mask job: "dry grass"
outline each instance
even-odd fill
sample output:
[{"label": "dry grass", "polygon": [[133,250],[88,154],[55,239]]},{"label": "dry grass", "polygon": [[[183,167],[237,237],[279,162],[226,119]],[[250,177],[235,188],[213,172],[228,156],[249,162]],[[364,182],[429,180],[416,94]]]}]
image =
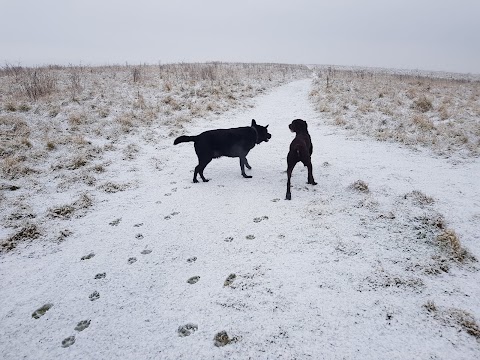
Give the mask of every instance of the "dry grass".
[{"label": "dry grass", "polygon": [[476,77],[455,76],[451,74],[430,74],[391,72],[375,69],[352,69],[328,67],[319,67],[310,95],[315,107],[329,123],[346,129],[356,134],[368,135],[380,141],[392,141],[399,142],[411,147],[427,147],[437,154],[448,157],[454,155],[465,157],[476,157],[480,155],[480,79]]},{"label": "dry grass", "polygon": [[465,249],[462,246],[459,238],[455,231],[450,229],[446,229],[441,233],[436,238],[440,246],[449,256],[451,258],[462,263],[469,261],[476,261],[475,257],[472,255]]},{"label": "dry grass", "polygon": [[36,239],[41,236],[41,232],[37,225],[33,224],[27,224],[18,231],[11,236],[4,240],[0,242],[0,253],[9,251],[15,249],[19,243]]},{"label": "dry grass", "polygon": [[351,183],[350,188],[356,191],[363,193],[369,193],[370,191],[367,183],[361,180],[356,180],[352,185]]},{"label": "dry grass", "polygon": [[438,321],[444,326],[453,327],[457,328],[460,331],[464,331],[478,340],[480,340],[480,327],[477,322],[474,316],[470,313],[464,310],[454,308],[438,307],[434,302],[430,300],[423,307]]},{"label": "dry grass", "polygon": [[93,204],[91,197],[84,193],[78,200],[71,204],[54,207],[49,209],[48,214],[49,217],[54,218],[69,219],[75,214],[79,217],[85,214],[83,210],[85,210],[92,206]]},{"label": "dry grass", "polygon": [[[106,152],[119,152],[117,159],[134,160],[143,145],[135,143],[128,137],[141,134],[144,141],[155,142],[158,136],[177,136],[186,124],[198,118],[207,119],[235,107],[248,107],[253,97],[285,82],[310,76],[312,71],[303,65],[207,63],[203,64],[180,64],[94,67],[71,66],[67,67],[53,66],[30,68],[6,64],[0,71],[0,176],[10,183],[1,184],[7,187],[21,185],[20,190],[3,195],[0,205],[0,218],[7,218],[11,208],[28,208],[30,204],[42,204],[44,217],[34,214],[41,221],[51,221],[56,218],[67,219],[82,213],[77,203],[58,206],[49,194],[53,193],[76,192],[72,195],[91,190],[93,186],[110,194],[128,189],[131,185],[107,182],[110,162],[102,161]],[[17,229],[24,226],[23,219],[8,220],[8,227]],[[19,234],[4,240],[15,245],[23,235]]]}]

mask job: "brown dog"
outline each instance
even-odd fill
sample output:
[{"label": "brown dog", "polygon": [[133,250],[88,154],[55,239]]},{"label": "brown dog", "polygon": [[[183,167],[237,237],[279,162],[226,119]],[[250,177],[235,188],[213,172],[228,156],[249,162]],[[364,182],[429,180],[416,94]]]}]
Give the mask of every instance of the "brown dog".
[{"label": "brown dog", "polygon": [[306,166],[308,170],[308,184],[316,185],[317,184],[314,180],[312,172],[312,168],[311,157],[313,150],[311,139],[307,129],[307,124],[304,120],[296,119],[288,126],[291,131],[296,133],[296,136],[291,143],[289,152],[287,158],[287,185],[286,200],[291,200],[291,194],[290,190],[291,184],[291,177],[293,169],[298,162],[302,162],[304,166]]}]

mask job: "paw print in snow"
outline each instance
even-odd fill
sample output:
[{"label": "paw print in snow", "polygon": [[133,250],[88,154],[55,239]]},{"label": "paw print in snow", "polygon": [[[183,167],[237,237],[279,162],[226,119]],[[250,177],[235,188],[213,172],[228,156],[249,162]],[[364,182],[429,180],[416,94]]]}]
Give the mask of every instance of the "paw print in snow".
[{"label": "paw print in snow", "polygon": [[89,296],[90,301],[94,301],[100,298],[100,294],[96,291],[95,291],[90,295]]},{"label": "paw print in snow", "polygon": [[106,277],[106,273],[104,271],[103,273],[99,273],[95,275],[95,279],[102,279]]},{"label": "paw print in snow", "polygon": [[75,328],[76,331],[80,332],[84,330],[90,326],[90,324],[91,320],[83,320],[79,322]]},{"label": "paw print in snow", "polygon": [[38,319],[44,315],[53,305],[54,304],[49,303],[44,305],[35,311],[32,315],[33,318]]},{"label": "paw print in snow", "polygon": [[62,347],[65,348],[66,348],[74,344],[75,342],[75,336],[70,336],[66,338],[62,341]]}]

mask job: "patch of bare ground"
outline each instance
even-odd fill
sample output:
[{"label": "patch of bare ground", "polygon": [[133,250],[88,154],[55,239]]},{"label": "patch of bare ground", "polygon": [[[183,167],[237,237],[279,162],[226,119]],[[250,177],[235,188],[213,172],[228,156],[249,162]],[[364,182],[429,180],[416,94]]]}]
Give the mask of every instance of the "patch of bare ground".
[{"label": "patch of bare ground", "polygon": [[333,67],[318,67],[310,95],[313,104],[327,122],[348,130],[352,133],[366,135],[381,141],[392,141],[401,143],[411,147],[423,147],[431,149],[435,154],[447,157],[455,155],[466,158],[480,156],[480,77],[455,74],[390,71],[379,69]]}]

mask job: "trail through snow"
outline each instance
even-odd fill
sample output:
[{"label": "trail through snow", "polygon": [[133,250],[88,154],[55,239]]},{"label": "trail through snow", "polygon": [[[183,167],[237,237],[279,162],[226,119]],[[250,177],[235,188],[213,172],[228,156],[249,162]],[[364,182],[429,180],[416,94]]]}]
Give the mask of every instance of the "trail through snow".
[{"label": "trail through snow", "polygon": [[[463,245],[479,258],[480,183],[480,161],[457,163],[432,157],[428,152],[404,149],[395,144],[346,137],[342,131],[324,125],[308,100],[310,79],[284,85],[258,98],[256,107],[244,112],[230,112],[211,121],[186,124],[186,135],[195,135],[208,129],[248,126],[253,118],[261,125],[268,124],[272,139],[253,148],[248,156],[252,180],[241,177],[238,159],[224,158],[213,160],[204,171],[209,183],[192,184],[193,169],[197,162],[192,142],[173,146],[173,139],[165,135],[155,145],[138,140],[141,152],[133,162],[113,158],[117,183],[135,183],[134,188],[112,194],[96,192],[95,209],[84,217],[65,222],[74,234],[61,244],[36,244],[0,258],[1,293],[0,328],[0,352],[3,359],[103,359],[112,358],[135,359],[410,359],[471,359],[480,357],[480,342],[470,335],[429,314],[422,305],[431,300],[440,307],[462,309],[480,318],[480,278],[477,266],[451,266],[450,272],[431,276],[417,269],[430,264],[434,245],[416,239],[420,230],[411,224],[413,214],[443,214],[446,223],[460,235]],[[314,148],[312,165],[317,186],[307,185],[307,170],[298,164],[292,176],[292,201],[286,201],[286,154],[293,136],[287,126],[295,117],[307,120]],[[405,197],[415,189],[435,199],[433,204],[419,207]],[[214,346],[214,335],[225,330],[231,340],[226,346]],[[368,184],[370,192],[362,193],[349,188],[358,179]],[[31,314],[46,304],[54,304],[36,319]],[[155,129],[160,135],[164,128]]]}]

